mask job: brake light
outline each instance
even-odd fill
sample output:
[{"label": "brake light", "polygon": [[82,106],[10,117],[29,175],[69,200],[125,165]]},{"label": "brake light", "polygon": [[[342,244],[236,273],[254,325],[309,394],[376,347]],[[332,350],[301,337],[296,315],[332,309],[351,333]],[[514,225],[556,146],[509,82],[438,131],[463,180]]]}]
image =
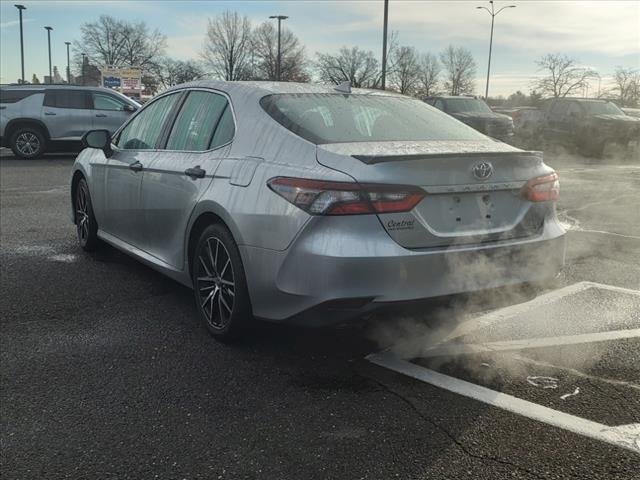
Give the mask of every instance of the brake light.
[{"label": "brake light", "polygon": [[559,185],[558,174],[554,172],[554,173],[540,177],[535,178],[528,181],[523,188],[523,194],[528,201],[535,202],[556,201],[559,197]]},{"label": "brake light", "polygon": [[418,187],[412,186],[369,184],[360,184],[348,182],[338,182],[286,177],[276,177],[267,182],[269,188],[299,208],[312,215],[348,215],[382,213],[393,213],[411,211],[424,197],[427,193]]}]

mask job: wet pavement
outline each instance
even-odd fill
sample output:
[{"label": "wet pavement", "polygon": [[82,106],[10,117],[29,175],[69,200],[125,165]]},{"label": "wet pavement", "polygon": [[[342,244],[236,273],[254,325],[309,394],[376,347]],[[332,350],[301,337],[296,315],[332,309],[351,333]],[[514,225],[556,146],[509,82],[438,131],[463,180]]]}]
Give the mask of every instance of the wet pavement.
[{"label": "wet pavement", "polygon": [[[578,293],[572,301],[500,318],[495,312],[535,298],[529,292],[441,302],[423,315],[423,320],[389,317],[332,329],[313,330],[262,324],[251,339],[239,345],[223,345],[210,338],[193,313],[191,292],[111,248],[88,256],[76,247],[74,229],[68,218],[68,178],[71,159],[59,155],[36,161],[17,161],[5,153],[0,160],[0,470],[4,478],[233,478],[371,478],[447,478],[456,479],[567,478],[638,479],[640,455],[632,450],[634,431],[625,429],[626,447],[581,434],[410,377],[369,362],[365,357],[409,341],[411,348],[400,353],[414,366],[597,424],[611,429],[640,423],[640,350],[635,330],[640,328],[636,295],[592,288]],[[567,266],[559,279],[543,288],[543,295],[584,281],[640,291],[640,159],[623,157],[600,163],[558,153],[546,160],[560,172],[562,185],[559,213],[568,231]],[[503,349],[427,358],[418,354],[440,342],[481,345],[554,337],[574,337],[587,334],[608,335],[580,343]],[[493,312],[495,322],[477,323]]]}]

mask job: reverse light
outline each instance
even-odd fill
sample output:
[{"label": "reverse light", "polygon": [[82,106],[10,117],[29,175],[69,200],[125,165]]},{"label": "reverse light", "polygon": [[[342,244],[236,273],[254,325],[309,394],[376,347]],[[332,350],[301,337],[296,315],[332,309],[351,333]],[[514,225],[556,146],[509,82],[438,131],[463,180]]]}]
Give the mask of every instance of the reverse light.
[{"label": "reverse light", "polygon": [[559,185],[558,174],[554,172],[554,173],[529,180],[523,188],[523,194],[527,200],[534,202],[557,201],[559,197]]},{"label": "reverse light", "polygon": [[269,188],[297,207],[312,215],[346,215],[407,212],[414,208],[426,195],[426,191],[414,186],[367,184],[362,184],[347,182],[338,182],[286,177],[276,177],[267,182]]}]

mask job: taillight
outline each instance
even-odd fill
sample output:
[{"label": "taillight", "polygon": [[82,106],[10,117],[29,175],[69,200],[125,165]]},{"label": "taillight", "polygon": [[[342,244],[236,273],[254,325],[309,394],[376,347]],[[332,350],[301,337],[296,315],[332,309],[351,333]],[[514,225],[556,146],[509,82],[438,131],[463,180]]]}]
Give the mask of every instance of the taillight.
[{"label": "taillight", "polygon": [[276,193],[306,212],[313,215],[345,215],[383,213],[393,213],[411,211],[424,197],[427,193],[418,187],[410,186],[370,184],[360,184],[348,182],[337,182],[285,177],[276,177],[267,182],[268,186]]},{"label": "taillight", "polygon": [[526,199],[532,202],[556,201],[559,197],[559,182],[557,173],[554,173],[540,177],[535,178],[528,181],[523,188],[523,193]]}]

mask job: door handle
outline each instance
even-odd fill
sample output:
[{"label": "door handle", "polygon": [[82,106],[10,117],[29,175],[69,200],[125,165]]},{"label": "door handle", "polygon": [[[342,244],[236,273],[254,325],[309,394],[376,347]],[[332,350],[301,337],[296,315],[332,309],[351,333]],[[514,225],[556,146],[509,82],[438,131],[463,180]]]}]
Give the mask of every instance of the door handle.
[{"label": "door handle", "polygon": [[107,115],[105,114],[97,114],[94,116],[99,117],[107,117]]},{"label": "door handle", "polygon": [[191,168],[186,169],[184,173],[188,176],[194,179],[197,178],[204,178],[206,173],[207,172],[203,169],[198,165],[198,166]]},{"label": "door handle", "polygon": [[135,162],[129,165],[129,168],[134,171],[137,172],[141,171],[143,169],[143,165],[138,161]]},{"label": "door handle", "polygon": [[57,115],[57,114],[53,112],[45,111],[45,113],[44,114],[48,116],[53,116]]}]

